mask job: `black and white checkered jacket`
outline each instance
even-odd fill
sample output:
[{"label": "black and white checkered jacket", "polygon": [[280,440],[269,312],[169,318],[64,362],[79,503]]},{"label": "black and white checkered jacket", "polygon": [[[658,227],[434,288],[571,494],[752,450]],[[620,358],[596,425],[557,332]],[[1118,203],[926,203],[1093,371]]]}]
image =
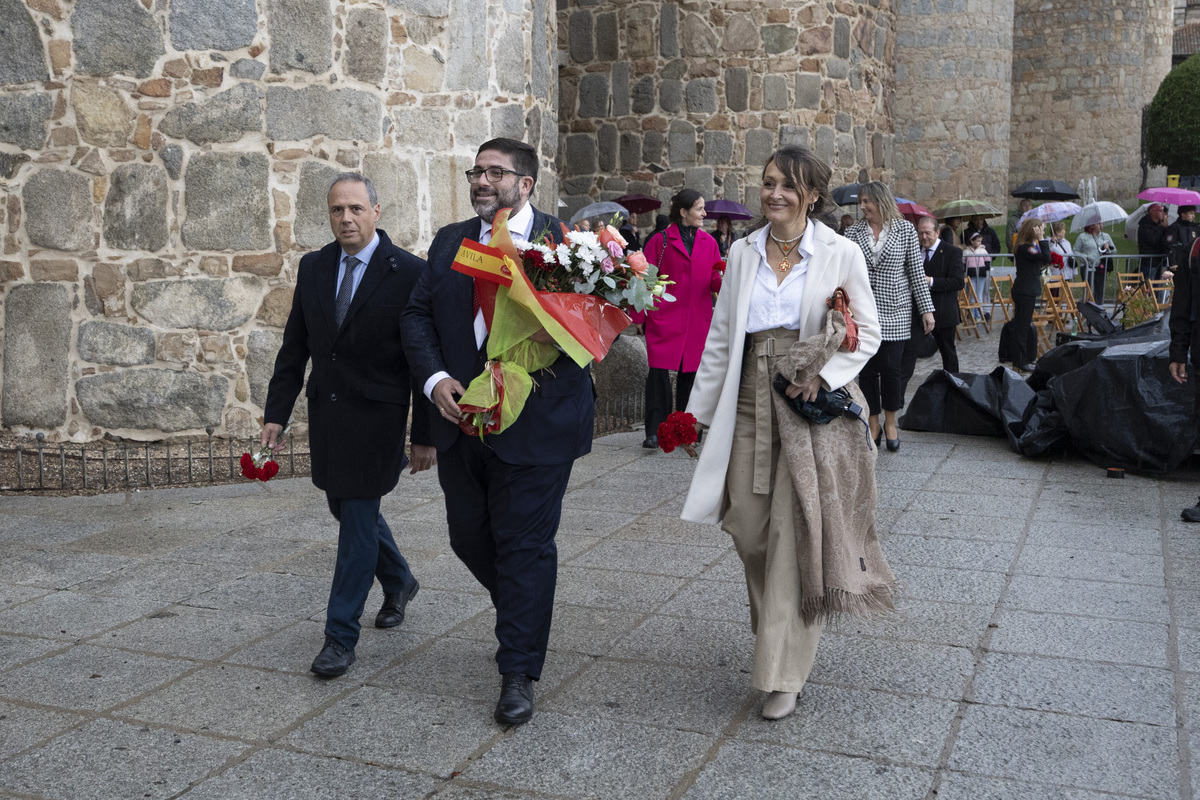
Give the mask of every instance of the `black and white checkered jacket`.
[{"label": "black and white checkered jacket", "polygon": [[876,300],[883,341],[902,341],[910,338],[914,300],[919,313],[933,312],[934,308],[923,266],[923,261],[915,227],[908,220],[898,219],[891,222],[886,241],[878,256],[872,250],[873,235],[867,222],[861,220],[846,230],[845,236],[860,247],[865,257],[872,289]]}]

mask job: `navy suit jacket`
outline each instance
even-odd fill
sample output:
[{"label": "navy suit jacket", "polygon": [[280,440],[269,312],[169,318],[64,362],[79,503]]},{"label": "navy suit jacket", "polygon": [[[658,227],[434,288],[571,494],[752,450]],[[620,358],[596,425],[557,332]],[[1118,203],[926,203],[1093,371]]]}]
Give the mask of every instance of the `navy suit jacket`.
[{"label": "navy suit jacket", "polygon": [[[402,318],[404,345],[419,391],[434,373],[445,371],[465,386],[483,371],[486,360],[486,339],[482,349],[476,346],[473,322],[473,278],[450,267],[464,238],[478,242],[481,224],[478,217],[440,228],[429,248],[426,266]],[[593,429],[594,398],[589,366],[581,368],[564,354],[550,367],[532,374],[536,383],[519,418],[504,433],[487,435],[484,440],[504,463],[526,466],[560,464],[572,461],[590,451]],[[427,404],[433,445],[443,453],[463,434],[457,426],[445,420],[431,404]],[[556,241],[561,239],[559,220],[534,209],[533,235],[547,229]]]},{"label": "navy suit jacket", "polygon": [[[341,328],[334,328],[334,311],[340,247],[336,241],[301,259],[290,313],[268,390],[263,421],[285,425],[302,386],[307,363],[312,360],[312,371],[305,388],[309,411],[309,435],[312,458],[312,480],[316,486],[336,498],[379,498],[394,489],[405,463],[405,434],[412,390],[411,374],[401,341],[400,316],[423,270],[424,261],[392,244],[386,233],[379,229],[380,242],[366,268]],[[419,393],[414,405],[413,442],[429,446],[427,401]]]}]

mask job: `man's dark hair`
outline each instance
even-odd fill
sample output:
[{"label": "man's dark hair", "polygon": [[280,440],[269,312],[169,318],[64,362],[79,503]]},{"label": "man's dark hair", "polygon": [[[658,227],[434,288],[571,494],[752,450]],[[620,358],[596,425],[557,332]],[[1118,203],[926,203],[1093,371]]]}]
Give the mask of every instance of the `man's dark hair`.
[{"label": "man's dark hair", "polygon": [[679,191],[672,197],[668,217],[671,223],[681,224],[682,220],[682,211],[693,207],[697,200],[701,199],[702,195],[697,190],[686,188]]},{"label": "man's dark hair", "polygon": [[1182,205],[1184,206],[1179,206],[1178,211],[1179,215],[1180,214],[1197,211],[1197,207],[1194,205]]},{"label": "man's dark hair", "polygon": [[359,173],[353,172],[343,172],[337,174],[332,181],[327,192],[332,191],[333,187],[342,182],[353,182],[363,184],[366,189],[370,204],[373,207],[378,204],[376,189],[372,181]]},{"label": "man's dark hair", "polygon": [[514,139],[498,137],[484,143],[477,149],[477,154],[490,150],[500,152],[510,157],[516,172],[532,177],[535,185],[537,181],[539,166],[538,152],[530,145]]}]

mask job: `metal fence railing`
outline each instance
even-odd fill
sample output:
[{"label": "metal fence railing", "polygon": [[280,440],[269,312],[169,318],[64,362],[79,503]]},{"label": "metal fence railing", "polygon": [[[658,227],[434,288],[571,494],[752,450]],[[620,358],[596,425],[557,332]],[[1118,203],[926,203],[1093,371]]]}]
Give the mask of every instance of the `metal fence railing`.
[{"label": "metal fence railing", "polygon": [[625,431],[639,428],[643,425],[645,417],[645,406],[644,395],[641,391],[636,393],[615,397],[597,398],[595,412],[594,435],[598,436],[610,433]]},{"label": "metal fence railing", "polygon": [[[41,432],[31,441],[0,449],[0,491],[66,490],[88,492],[121,491],[138,488],[154,488],[211,483],[226,483],[241,479],[239,459],[244,452],[255,452],[259,447],[258,440],[215,437],[210,427],[206,439],[182,442],[72,443],[47,443]],[[311,465],[306,441],[289,436],[287,447],[273,459],[279,464],[279,477],[297,477],[310,475]]]},{"label": "metal fence railing", "polygon": [[[1106,283],[1103,297],[1096,293],[1096,302],[1102,305],[1114,305],[1120,293],[1120,289],[1114,276],[1118,273],[1139,273],[1148,262],[1165,263],[1164,256],[1158,255],[1134,255],[1112,254],[1103,256],[1103,260],[1106,265]],[[997,275],[1014,275],[1016,270],[1014,255],[1005,253],[987,255],[991,259],[990,270]],[[1090,263],[1078,256],[1070,256],[1067,260],[1077,273],[1076,280],[1086,280],[1089,285],[1097,288],[1094,281],[1096,265]],[[967,253],[966,258],[982,258]]]}]

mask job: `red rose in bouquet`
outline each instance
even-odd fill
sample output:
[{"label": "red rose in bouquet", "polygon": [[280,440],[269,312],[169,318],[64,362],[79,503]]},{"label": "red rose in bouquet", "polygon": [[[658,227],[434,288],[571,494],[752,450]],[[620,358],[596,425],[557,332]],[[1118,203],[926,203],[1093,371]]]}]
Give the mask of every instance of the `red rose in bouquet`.
[{"label": "red rose in bouquet", "polygon": [[659,447],[666,453],[671,453],[677,447],[681,447],[691,458],[697,458],[697,453],[693,445],[698,441],[698,435],[695,428],[697,421],[695,417],[689,413],[677,411],[671,413],[664,422],[660,424],[657,433]]}]

